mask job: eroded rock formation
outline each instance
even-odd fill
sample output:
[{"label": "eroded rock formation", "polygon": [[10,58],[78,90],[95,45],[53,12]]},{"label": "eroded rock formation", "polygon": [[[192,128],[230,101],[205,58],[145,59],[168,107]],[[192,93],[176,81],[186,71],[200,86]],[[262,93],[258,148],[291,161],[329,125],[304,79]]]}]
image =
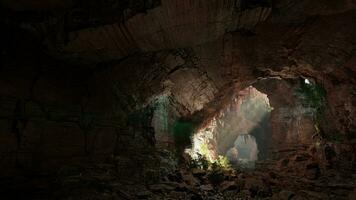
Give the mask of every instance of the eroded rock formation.
[{"label": "eroded rock formation", "polygon": [[[309,1],[253,0],[142,0],[138,1],[92,0],[13,1],[3,0],[1,4],[1,22],[0,108],[0,190],[4,197],[15,199],[87,198],[146,199],[210,199],[263,198],[272,199],[355,199],[355,141],[356,127],[355,122],[356,22],[356,2],[352,0]],[[191,160],[183,151],[192,144],[191,137],[230,105],[234,96],[250,86],[267,95],[272,109],[268,122],[269,132],[262,139],[256,138],[261,156],[253,172],[209,170],[191,169]],[[235,123],[248,123],[242,119]]]}]

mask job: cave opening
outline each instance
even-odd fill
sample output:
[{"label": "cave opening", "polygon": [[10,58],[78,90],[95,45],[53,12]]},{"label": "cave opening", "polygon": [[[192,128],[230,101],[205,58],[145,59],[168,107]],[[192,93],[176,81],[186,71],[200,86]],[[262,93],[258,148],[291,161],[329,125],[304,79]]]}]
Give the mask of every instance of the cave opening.
[{"label": "cave opening", "polygon": [[192,199],[326,199],[356,200],[356,0],[300,0],[63,0],[25,0],[20,1],[2,0],[0,4],[2,29],[0,36],[0,199]]},{"label": "cave opening", "polygon": [[267,95],[259,91],[251,85],[233,95],[230,102],[216,114],[200,126],[192,136],[192,146],[185,151],[191,156],[193,160],[197,160],[206,159],[210,163],[225,165],[226,161],[232,166],[243,168],[254,168],[256,161],[266,159],[268,144],[268,139],[270,132],[269,122],[270,114],[273,109],[270,105]]}]

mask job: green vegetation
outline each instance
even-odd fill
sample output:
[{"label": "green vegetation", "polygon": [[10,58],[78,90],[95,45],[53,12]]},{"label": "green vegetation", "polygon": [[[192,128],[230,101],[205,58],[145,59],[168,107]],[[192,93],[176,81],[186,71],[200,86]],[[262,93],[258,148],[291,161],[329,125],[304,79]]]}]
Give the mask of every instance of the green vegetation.
[{"label": "green vegetation", "polygon": [[321,130],[320,125],[324,119],[326,106],[326,92],[322,86],[318,84],[308,83],[310,84],[306,84],[303,80],[300,85],[300,87],[297,91],[297,94],[302,103],[304,107],[313,109],[313,113],[314,127],[316,131],[316,133],[321,135],[321,137],[327,140],[335,143],[339,143],[343,141],[344,140],[343,136],[339,133],[326,133]]},{"label": "green vegetation", "polygon": [[224,180],[224,175],[222,172],[225,170],[229,170],[232,168],[231,167],[226,157],[222,156],[219,156],[219,158],[217,161],[213,162],[208,161],[204,156],[200,155],[199,155],[198,159],[192,160],[190,164],[190,167],[193,168],[199,168],[201,169],[210,171],[210,173],[208,173],[208,178],[214,186],[220,183]]},{"label": "green vegetation", "polygon": [[198,168],[206,170],[210,169],[209,168],[209,161],[203,156],[199,154],[197,159],[192,159],[189,164],[189,167],[192,168]]},{"label": "green vegetation", "polygon": [[190,164],[190,167],[193,168],[200,168],[206,170],[213,170],[211,171],[224,170],[231,169],[232,167],[227,157],[219,155],[217,160],[213,161],[209,161],[204,155],[201,155],[199,154],[197,159],[193,159]]},{"label": "green vegetation", "polygon": [[326,105],[326,92],[322,86],[318,84],[308,83],[304,82],[306,81],[301,81],[300,86],[297,91],[297,95],[301,101],[304,107],[312,109],[312,113],[314,122],[314,126],[317,133],[321,133],[320,129],[320,125],[324,118],[325,111]]},{"label": "green vegetation", "polygon": [[297,91],[297,93],[299,97],[302,101],[303,105],[308,108],[312,108],[314,110],[313,114],[315,118],[314,120],[319,124],[323,118],[326,104],[325,95],[326,97],[326,92],[322,86],[318,84],[311,84],[313,83],[308,84],[303,81],[302,81],[300,85],[300,87]]},{"label": "green vegetation", "polygon": [[202,155],[203,156],[206,158],[209,156],[209,152],[208,145],[206,144],[202,144],[200,147],[200,152]]},{"label": "green vegetation", "polygon": [[231,166],[230,161],[226,158],[228,157],[219,155],[218,159],[214,162],[219,168],[225,168],[223,169],[231,168]]}]

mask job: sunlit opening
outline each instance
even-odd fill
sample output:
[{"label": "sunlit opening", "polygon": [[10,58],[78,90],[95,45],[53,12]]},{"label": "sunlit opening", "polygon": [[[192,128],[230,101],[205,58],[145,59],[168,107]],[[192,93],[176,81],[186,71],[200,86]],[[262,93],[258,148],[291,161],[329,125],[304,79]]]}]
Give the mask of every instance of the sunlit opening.
[{"label": "sunlit opening", "polygon": [[234,143],[234,146],[229,149],[226,154],[227,159],[234,165],[241,165],[247,168],[251,168],[254,167],[254,162],[257,161],[258,155],[258,146],[255,137],[249,134],[241,134],[243,135],[238,135],[238,136]]},{"label": "sunlit opening", "polygon": [[231,103],[226,106],[208,122],[195,133],[192,138],[192,147],[186,150],[194,160],[198,160],[203,158],[212,163],[219,164],[221,160],[228,160],[231,165],[249,168],[253,168],[256,161],[261,157],[263,157],[263,153],[266,149],[265,142],[269,132],[269,118],[272,108],[269,103],[267,95],[260,92],[251,86],[239,92],[232,98]]},{"label": "sunlit opening", "polygon": [[309,84],[308,85],[312,83],[307,79],[304,79],[305,84]]}]

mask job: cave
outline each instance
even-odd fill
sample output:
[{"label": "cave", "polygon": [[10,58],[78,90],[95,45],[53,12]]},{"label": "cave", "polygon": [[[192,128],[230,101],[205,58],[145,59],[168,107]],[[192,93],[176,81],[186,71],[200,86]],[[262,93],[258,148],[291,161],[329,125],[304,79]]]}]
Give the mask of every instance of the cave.
[{"label": "cave", "polygon": [[191,155],[192,158],[196,160],[202,157],[212,162],[216,161],[220,158],[225,157],[232,165],[238,165],[243,168],[253,168],[256,161],[260,158],[260,160],[265,159],[266,157],[268,143],[267,139],[270,135],[270,112],[274,109],[270,106],[268,96],[260,92],[255,88],[251,86],[249,86],[231,97],[231,102],[226,105],[207,122],[203,123],[192,137],[192,147],[187,149],[186,152]]},{"label": "cave", "polygon": [[20,1],[0,0],[1,20],[0,49],[0,199],[64,199],[113,199],[117,200],[146,199],[217,199],[246,200],[250,199],[291,200],[356,200],[356,0],[350,0],[203,0],[32,0]]}]

